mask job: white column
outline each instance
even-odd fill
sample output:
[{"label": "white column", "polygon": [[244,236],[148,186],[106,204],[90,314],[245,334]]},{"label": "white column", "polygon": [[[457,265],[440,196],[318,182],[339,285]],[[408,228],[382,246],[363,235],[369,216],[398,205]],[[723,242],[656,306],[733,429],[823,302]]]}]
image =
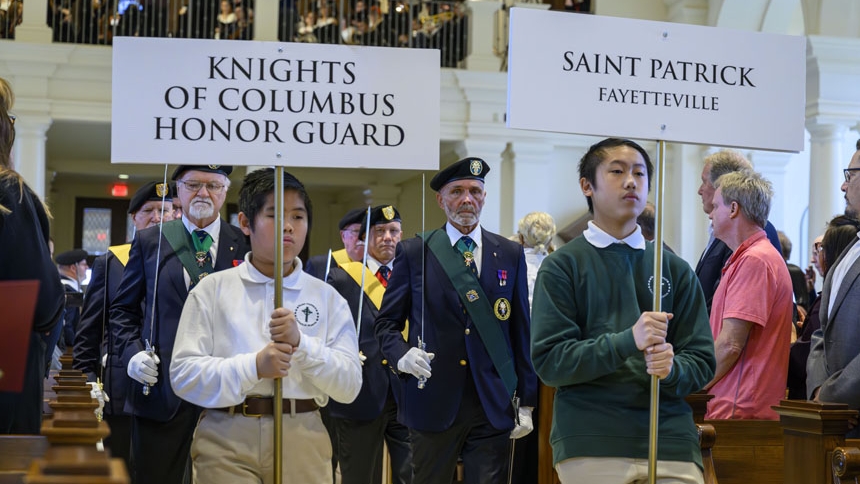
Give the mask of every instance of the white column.
[{"label": "white column", "polygon": [[34,43],[52,43],[52,29],[46,25],[48,2],[44,1],[27,1],[23,2],[24,8],[22,20],[22,24],[15,28],[15,33],[16,41]]},{"label": "white column", "polygon": [[[502,229],[507,236],[516,232],[518,220],[530,212],[539,211],[551,213],[551,186],[549,182],[552,176],[550,168],[554,146],[548,142],[537,143],[515,142],[510,146],[511,160],[510,181],[514,184],[506,195],[511,201],[511,214],[503,214]],[[578,184],[571,187],[578,190]]]},{"label": "white column", "polygon": [[263,1],[254,3],[254,40],[263,41],[278,41],[279,2],[275,1]]},{"label": "white column", "polygon": [[[704,158],[707,154],[708,148],[704,146],[687,144],[666,143],[665,170],[663,210],[663,231],[664,241],[694,268],[708,240],[709,217],[704,213],[700,196],[698,195]],[[657,168],[656,149],[652,154],[655,171]],[[656,191],[657,185],[652,180],[652,192]]]},{"label": "white column", "polygon": [[463,141],[464,152],[460,154],[461,158],[470,157],[477,157],[483,159],[490,167],[490,171],[485,178],[485,189],[487,194],[480,219],[481,227],[504,236],[511,235],[502,233],[502,206],[507,197],[511,196],[509,189],[505,189],[506,185],[511,183],[510,176],[506,176],[503,160],[503,153],[506,149],[506,142],[498,140],[467,139]]},{"label": "white column", "polygon": [[772,198],[768,220],[779,230],[785,231],[791,240],[793,239],[791,230],[787,230],[787,226],[785,214],[784,200],[786,196],[790,196],[785,188],[786,168],[793,154],[787,153],[760,151],[755,151],[750,154],[750,160],[754,166],[755,170],[762,174],[765,178],[771,182],[774,194]]},{"label": "white column", "polygon": [[46,133],[51,124],[52,120],[49,116],[28,114],[18,111],[18,118],[15,125],[16,136],[13,151],[13,165],[16,171],[21,174],[33,191],[44,200],[47,192],[46,179]]},{"label": "white column", "polygon": [[[495,40],[497,35],[502,35],[497,24],[498,20],[496,12],[502,7],[502,2],[495,0],[471,0],[466,3],[470,11],[469,18],[469,55],[466,60],[467,70],[499,72],[502,64],[502,58],[496,55],[494,51]],[[507,24],[499,23],[503,27]]]},{"label": "white column", "polygon": [[807,128],[810,133],[810,169],[809,180],[810,186],[808,246],[810,248],[815,237],[823,232],[827,223],[833,216],[844,213],[845,205],[844,195],[841,191],[841,185],[844,180],[842,171],[848,164],[851,157],[842,151],[848,129],[846,125],[838,124],[819,124],[807,123]]}]

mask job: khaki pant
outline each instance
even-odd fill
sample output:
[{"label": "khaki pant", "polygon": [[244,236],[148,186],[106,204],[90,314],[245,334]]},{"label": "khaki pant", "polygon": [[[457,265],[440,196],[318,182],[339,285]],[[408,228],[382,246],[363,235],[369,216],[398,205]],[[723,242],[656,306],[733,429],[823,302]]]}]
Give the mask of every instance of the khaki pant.
[{"label": "khaki pant", "polygon": [[[588,457],[567,459],[555,465],[561,483],[566,484],[578,483],[601,484],[643,484],[648,482],[648,463],[647,459]],[[690,462],[668,461],[657,461],[657,482],[663,484],[703,484],[703,474],[697,465]]]},{"label": "khaki pant", "polygon": [[[202,414],[195,432],[191,450],[193,466],[193,483],[198,484],[233,484],[254,483],[273,484],[273,443],[274,425],[272,416],[251,417],[215,410],[205,410]],[[283,484],[330,484],[332,477],[331,459],[332,455],[330,438],[323,424],[318,411],[283,416]]]}]

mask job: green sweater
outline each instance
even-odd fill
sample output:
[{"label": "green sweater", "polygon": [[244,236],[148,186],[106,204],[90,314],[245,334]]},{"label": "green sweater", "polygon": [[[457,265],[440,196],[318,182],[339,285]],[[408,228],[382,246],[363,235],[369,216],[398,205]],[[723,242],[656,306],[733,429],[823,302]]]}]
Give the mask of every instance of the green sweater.
[{"label": "green sweater", "polygon": [[[594,247],[580,236],[547,257],[541,265],[535,285],[531,327],[531,352],[535,370],[545,384],[556,388],[551,436],[554,464],[572,457],[622,457],[648,459],[650,377],[647,373],[643,353],[636,348],[632,328],[642,312],[653,310],[653,297],[650,289],[653,276],[654,245],[648,241],[646,250],[636,250],[624,244],[614,244],[602,249]],[[660,382],[658,460],[693,462],[702,467],[697,433],[690,408],[684,399],[687,395],[700,389],[713,378],[715,367],[714,345],[702,290],[693,270],[679,257],[664,250],[662,311],[672,313],[667,339],[676,354],[670,376]]]}]

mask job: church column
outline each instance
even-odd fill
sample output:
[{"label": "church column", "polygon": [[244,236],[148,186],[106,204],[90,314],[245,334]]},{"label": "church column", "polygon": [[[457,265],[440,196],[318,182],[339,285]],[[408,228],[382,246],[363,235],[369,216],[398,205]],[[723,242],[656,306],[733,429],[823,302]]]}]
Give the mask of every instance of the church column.
[{"label": "church column", "polygon": [[469,49],[469,55],[466,60],[467,70],[476,71],[498,72],[502,64],[502,58],[496,55],[494,50],[495,36],[500,34],[496,29],[497,13],[502,6],[502,2],[491,0],[471,0],[467,2],[469,10],[469,31],[468,35]]},{"label": "church column", "polygon": [[509,148],[510,158],[510,173],[508,178],[511,183],[505,199],[510,200],[510,213],[503,216],[501,228],[503,234],[510,235],[517,232],[519,219],[531,212],[538,211],[552,213],[550,181],[553,176],[550,169],[551,157],[555,147],[550,143],[519,142],[515,141]]},{"label": "church column", "polygon": [[[704,157],[708,154],[708,148],[700,145],[673,143],[667,143],[666,148],[663,211],[663,233],[664,241],[694,268],[708,240],[708,227],[710,223],[708,215],[704,213],[701,198],[698,194]],[[657,166],[657,156],[656,147],[647,146],[656,170]],[[652,182],[652,199],[657,188],[656,183]]]},{"label": "church column", "polygon": [[47,192],[46,177],[46,133],[52,122],[50,116],[29,114],[25,112],[15,111],[18,116],[15,126],[16,136],[13,151],[13,165],[16,171],[23,176],[30,187],[38,196],[44,200]]},{"label": "church column", "polygon": [[17,26],[15,30],[16,41],[34,43],[44,43],[49,44],[52,40],[52,29],[46,24],[45,20],[48,14],[48,2],[44,1],[27,1],[23,3],[24,8],[21,25]]},{"label": "church column", "polygon": [[[490,167],[490,171],[485,180],[485,189],[487,194],[480,219],[482,227],[488,230],[506,236],[511,234],[502,234],[503,222],[503,214],[502,207],[512,194],[510,190],[512,186],[511,176],[507,174],[503,154],[506,149],[506,142],[499,139],[487,140],[466,138],[463,142],[463,150],[459,158],[476,157],[483,159]],[[509,215],[506,220],[511,220]],[[506,225],[510,228],[510,222]]]},{"label": "church column", "polygon": [[845,149],[848,126],[841,124],[818,124],[809,122],[806,126],[811,135],[809,184],[810,190],[809,205],[808,242],[807,247],[811,247],[814,238],[824,232],[827,223],[833,216],[843,213],[845,208],[844,194],[840,190],[843,179],[842,169],[848,166],[851,151]]},{"label": "church column", "polygon": [[787,193],[785,180],[788,163],[793,155],[789,153],[761,151],[755,151],[750,154],[750,159],[756,171],[760,172],[772,185],[774,194],[772,200],[768,219],[777,229],[786,232],[790,239],[796,242],[795,238],[796,232],[788,228],[785,214],[784,201],[786,196],[791,196]]},{"label": "church column", "polygon": [[278,41],[279,3],[275,1],[263,1],[254,3],[254,40],[263,41]]}]

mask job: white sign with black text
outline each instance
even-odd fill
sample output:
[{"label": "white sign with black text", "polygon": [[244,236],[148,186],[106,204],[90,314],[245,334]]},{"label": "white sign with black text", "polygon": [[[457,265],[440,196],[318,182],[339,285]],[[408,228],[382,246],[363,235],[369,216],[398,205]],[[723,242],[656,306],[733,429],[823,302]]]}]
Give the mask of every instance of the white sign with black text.
[{"label": "white sign with black text", "polygon": [[513,8],[510,23],[507,125],[512,128],[773,150],[801,151],[804,146],[806,38],[700,26]]},{"label": "white sign with black text", "polygon": [[438,170],[440,125],[440,67],[438,50],[379,48],[298,43],[254,42],[116,37],[113,44],[112,131],[111,162],[116,163],[266,165],[318,167],[406,169]]}]

